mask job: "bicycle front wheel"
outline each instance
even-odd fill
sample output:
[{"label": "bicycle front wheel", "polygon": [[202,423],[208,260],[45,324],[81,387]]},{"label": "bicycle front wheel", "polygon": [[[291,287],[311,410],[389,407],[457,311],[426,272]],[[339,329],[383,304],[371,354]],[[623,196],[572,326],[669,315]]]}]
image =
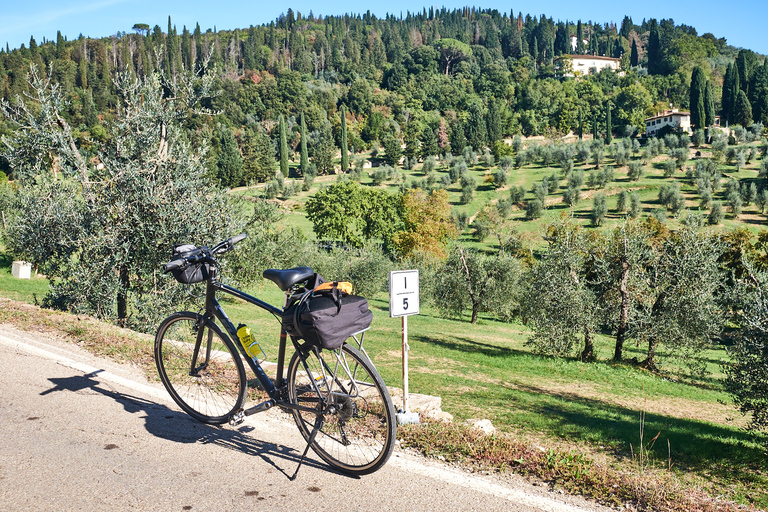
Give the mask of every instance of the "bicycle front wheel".
[{"label": "bicycle front wheel", "polygon": [[244,367],[237,350],[229,339],[214,323],[207,321],[200,315],[189,312],[180,312],[172,315],[162,322],[156,334],[154,354],[159,376],[174,401],[186,412],[201,422],[211,424],[221,424],[227,421],[234,412],[242,407],[247,389]]},{"label": "bicycle front wheel", "polygon": [[312,449],[327,463],[345,473],[359,475],[372,473],[385,464],[393,451],[396,435],[395,410],[389,393],[380,376],[368,359],[357,350],[345,343],[340,349],[322,351],[315,347],[309,347],[294,354],[290,362],[288,371],[289,397],[292,404],[310,408],[313,412],[293,410],[294,418],[304,438],[308,441],[321,415],[321,425],[312,444]]}]

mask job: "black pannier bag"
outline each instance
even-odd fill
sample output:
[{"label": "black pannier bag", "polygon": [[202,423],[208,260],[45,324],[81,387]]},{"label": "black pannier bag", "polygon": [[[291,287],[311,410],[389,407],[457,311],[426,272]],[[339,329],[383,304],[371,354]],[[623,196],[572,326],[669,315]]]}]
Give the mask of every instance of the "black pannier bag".
[{"label": "black pannier bag", "polygon": [[[348,337],[370,327],[373,315],[365,298],[349,294],[341,289],[336,282],[322,290],[313,289],[294,295],[282,315],[282,324],[287,333],[295,338],[302,339],[326,349],[338,349]],[[323,283],[322,277],[317,276],[316,284]]]},{"label": "black pannier bag", "polygon": [[[197,263],[184,268],[178,268],[171,270],[171,273],[176,280],[183,284],[193,284],[208,280],[210,268],[208,263]],[[187,244],[182,245],[175,245],[173,250],[172,261],[182,259],[196,254],[201,251],[195,245]]]}]

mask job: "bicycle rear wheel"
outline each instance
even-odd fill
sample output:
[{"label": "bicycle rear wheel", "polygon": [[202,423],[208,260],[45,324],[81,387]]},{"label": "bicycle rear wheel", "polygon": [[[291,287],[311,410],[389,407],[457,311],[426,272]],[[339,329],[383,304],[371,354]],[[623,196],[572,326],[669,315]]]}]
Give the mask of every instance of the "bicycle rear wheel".
[{"label": "bicycle rear wheel", "polygon": [[394,406],[388,391],[381,378],[369,360],[357,350],[345,343],[340,349],[321,351],[315,347],[296,352],[291,359],[288,370],[289,398],[292,404],[312,408],[315,412],[293,410],[294,419],[305,440],[309,440],[318,418],[318,414],[322,414],[322,426],[312,442],[312,449],[327,463],[345,473],[360,475],[372,473],[385,464],[393,451],[396,435],[396,422]]},{"label": "bicycle rear wheel", "polygon": [[244,367],[237,350],[229,339],[214,323],[204,320],[202,316],[191,312],[180,312],[172,315],[162,322],[156,334],[154,354],[159,376],[173,399],[184,411],[203,423],[220,424],[228,421],[232,413],[242,407],[247,389]]}]

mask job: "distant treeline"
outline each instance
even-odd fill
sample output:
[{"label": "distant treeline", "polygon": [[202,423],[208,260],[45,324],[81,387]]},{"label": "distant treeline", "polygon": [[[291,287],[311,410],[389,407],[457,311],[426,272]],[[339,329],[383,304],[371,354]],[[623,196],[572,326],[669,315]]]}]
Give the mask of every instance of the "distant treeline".
[{"label": "distant treeline", "polygon": [[[31,42],[22,48],[0,50],[0,96],[9,101],[27,90],[26,76],[31,64],[50,72],[52,80],[64,89],[71,103],[66,114],[83,151],[108,135],[103,128],[120,104],[113,81],[118,73],[145,75],[160,72],[170,81],[184,72],[198,72],[205,66],[216,68],[221,92],[207,106],[220,115],[195,117],[186,127],[191,143],[211,146],[207,166],[223,185],[232,186],[270,180],[277,169],[279,118],[284,117],[290,154],[298,151],[301,140],[300,115],[304,115],[309,159],[321,147],[326,161],[329,138],[337,149],[342,145],[341,107],[346,106],[346,149],[360,152],[391,138],[430,149],[434,153],[450,151],[460,155],[467,145],[479,151],[515,134],[554,136],[572,131],[586,132],[609,131],[624,136],[643,132],[645,116],[672,104],[689,109],[692,68],[699,66],[710,83],[718,113],[735,102],[733,76],[740,73],[741,82],[736,84],[750,101],[754,120],[768,124],[768,74],[762,57],[748,50],[738,51],[710,33],[699,36],[695,28],[653,19],[636,24],[626,16],[620,25],[561,21],[519,13],[471,8],[430,10],[380,18],[369,14],[320,17],[289,11],[267,25],[225,31],[177,28],[169,17],[167,29],[136,23],[132,33],[121,32],[109,38],[66,40],[59,34],[56,41]],[[589,54],[619,57],[624,76],[607,70],[578,81],[555,78],[558,57],[565,54]],[[222,170],[232,166],[234,149],[243,160],[239,173]],[[612,109],[610,127],[604,126],[605,110]],[[328,172],[327,165],[317,165],[319,173]],[[8,124],[2,124],[0,133],[8,133]],[[727,77],[725,100],[723,81]]]}]

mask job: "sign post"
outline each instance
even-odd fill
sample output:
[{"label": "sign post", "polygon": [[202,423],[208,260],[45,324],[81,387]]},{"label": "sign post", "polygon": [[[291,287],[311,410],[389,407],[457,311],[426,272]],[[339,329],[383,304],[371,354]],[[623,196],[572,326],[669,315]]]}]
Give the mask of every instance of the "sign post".
[{"label": "sign post", "polygon": [[409,352],[407,316],[419,313],[419,279],[418,270],[407,270],[403,271],[391,271],[389,277],[389,284],[390,300],[389,305],[390,317],[401,317],[402,321],[403,384],[403,410],[397,413],[398,423],[419,423],[419,415],[410,412],[409,405],[408,372],[408,350]]}]

